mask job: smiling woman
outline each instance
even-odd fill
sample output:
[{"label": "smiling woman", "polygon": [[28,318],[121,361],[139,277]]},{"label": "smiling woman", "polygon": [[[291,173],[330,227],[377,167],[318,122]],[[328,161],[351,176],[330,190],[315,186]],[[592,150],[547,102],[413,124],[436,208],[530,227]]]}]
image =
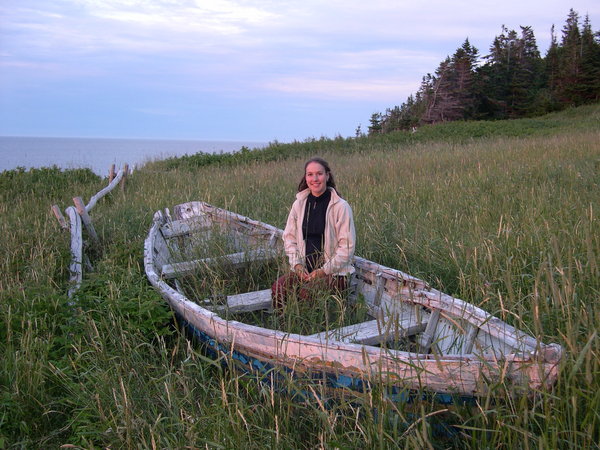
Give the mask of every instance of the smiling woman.
[{"label": "smiling woman", "polygon": [[305,183],[307,183],[311,193],[315,197],[320,197],[324,193],[327,188],[327,183],[330,178],[330,172],[326,171],[322,164],[316,161],[313,161],[306,165],[306,173],[303,179]]},{"label": "smiling woman", "polygon": [[291,208],[283,235],[284,245],[291,271],[278,279],[272,286],[273,307],[282,312],[289,297],[294,296],[303,301],[310,301],[317,291],[327,290],[338,294],[346,289],[348,276],[355,272],[352,263],[355,247],[355,231],[352,210],[349,204],[339,196],[330,166],[324,159],[315,156],[305,163],[303,175],[299,184],[296,199]]}]

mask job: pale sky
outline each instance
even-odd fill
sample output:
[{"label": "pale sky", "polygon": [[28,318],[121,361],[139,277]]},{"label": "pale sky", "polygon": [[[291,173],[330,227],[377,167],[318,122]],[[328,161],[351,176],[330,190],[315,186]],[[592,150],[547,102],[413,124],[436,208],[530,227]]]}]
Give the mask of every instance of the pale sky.
[{"label": "pale sky", "polygon": [[559,38],[570,8],[579,13],[581,22],[588,13],[594,31],[600,30],[600,0],[580,0],[430,1],[335,0],[0,0],[0,136],[110,137],[272,141],[286,142],[314,137],[353,136],[359,123],[366,132],[371,114],[402,103],[409,94],[416,92],[425,73],[432,72],[468,38],[484,57],[495,37],[500,34],[502,25],[518,31],[520,25],[533,27],[542,56],[547,50],[553,23]]}]

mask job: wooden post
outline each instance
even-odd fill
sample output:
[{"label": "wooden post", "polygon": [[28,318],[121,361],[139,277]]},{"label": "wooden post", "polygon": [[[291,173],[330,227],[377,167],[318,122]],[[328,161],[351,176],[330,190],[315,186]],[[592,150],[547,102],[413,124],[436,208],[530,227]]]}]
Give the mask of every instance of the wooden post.
[{"label": "wooden post", "polygon": [[124,192],[125,188],[125,184],[129,169],[129,168],[128,164],[125,164],[123,170],[123,176],[121,180],[121,191]]},{"label": "wooden post", "polygon": [[59,205],[52,205],[51,210],[58,221],[62,229],[68,229],[69,227],[63,215],[58,206]]},{"label": "wooden post", "polygon": [[71,286],[68,292],[69,299],[71,298],[81,285],[82,279],[82,273],[83,245],[81,225],[81,217],[73,207],[67,207],[66,212],[70,219],[71,241],[71,255],[72,259],[69,267],[70,275],[70,282]]},{"label": "wooden post", "polygon": [[109,171],[109,184],[111,183],[115,176],[115,164],[112,164]]},{"label": "wooden post", "polygon": [[74,197],[73,199],[77,212],[81,217],[82,221],[94,243],[99,244],[99,239],[92,224],[91,219],[87,211],[84,203],[81,197]]}]

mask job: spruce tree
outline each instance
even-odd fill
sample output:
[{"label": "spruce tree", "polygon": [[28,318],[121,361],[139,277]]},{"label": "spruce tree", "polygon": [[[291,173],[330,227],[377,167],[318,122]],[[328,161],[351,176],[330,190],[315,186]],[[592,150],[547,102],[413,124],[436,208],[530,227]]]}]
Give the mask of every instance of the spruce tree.
[{"label": "spruce tree", "polygon": [[596,38],[600,38],[598,34],[594,35],[589,18],[586,14],[581,35],[581,73],[579,87],[579,94],[581,101],[586,103],[593,102],[600,100],[600,44]]},{"label": "spruce tree", "polygon": [[544,87],[538,94],[536,101],[537,109],[540,114],[553,111],[560,109],[560,104],[558,100],[558,91],[560,67],[560,48],[556,37],[554,24],[551,28],[551,40],[549,48],[543,61],[544,67],[544,76],[545,80]]},{"label": "spruce tree", "polygon": [[582,72],[581,65],[582,60],[581,55],[581,36],[579,28],[579,15],[571,8],[562,32],[563,33],[559,55],[559,71],[556,89],[557,97],[563,106],[582,104],[582,99],[579,90],[579,85],[581,81]]}]

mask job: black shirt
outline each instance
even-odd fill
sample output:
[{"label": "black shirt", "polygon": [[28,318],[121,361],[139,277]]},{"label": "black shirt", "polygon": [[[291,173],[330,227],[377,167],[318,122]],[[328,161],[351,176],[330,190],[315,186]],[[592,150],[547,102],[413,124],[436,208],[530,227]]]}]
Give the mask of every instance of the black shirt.
[{"label": "black shirt", "polygon": [[327,208],[331,198],[331,193],[328,188],[321,196],[316,197],[311,194],[308,195],[302,228],[304,238],[306,242],[306,266],[309,273],[323,265],[322,257],[326,216]]}]

